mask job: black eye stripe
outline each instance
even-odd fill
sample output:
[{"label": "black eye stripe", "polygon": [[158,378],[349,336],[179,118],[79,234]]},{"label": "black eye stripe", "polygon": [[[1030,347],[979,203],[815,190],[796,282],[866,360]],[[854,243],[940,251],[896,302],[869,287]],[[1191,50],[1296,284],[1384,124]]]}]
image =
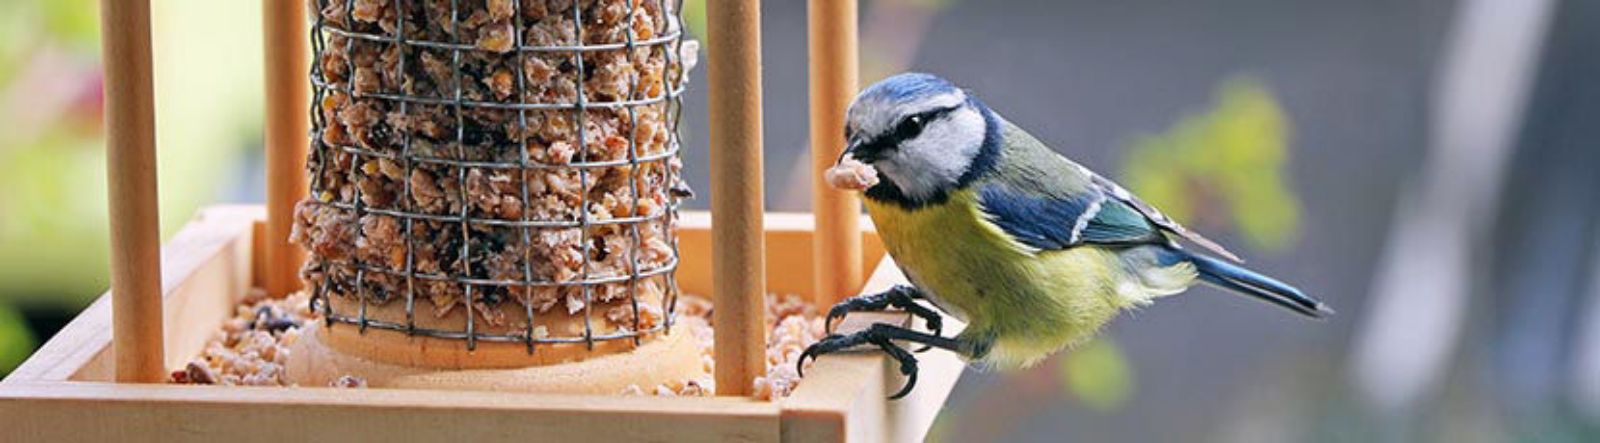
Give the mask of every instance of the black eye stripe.
[{"label": "black eye stripe", "polygon": [[[926,111],[911,115],[901,119],[888,131],[862,143],[856,149],[858,159],[869,162],[881,158],[899,146],[904,141],[919,136],[926,124],[935,121],[960,108],[960,104]],[[847,139],[856,134],[847,127],[846,132]]]},{"label": "black eye stripe", "polygon": [[881,136],[872,143],[893,147],[906,140],[920,135],[926,124],[937,120],[958,109],[960,105],[955,105],[926,111],[908,116],[898,121],[888,133]]},{"label": "black eye stripe", "polygon": [[914,124],[917,126],[923,126],[930,122],[937,120],[959,108],[959,106],[950,106],[922,112],[902,119],[899,125]]}]

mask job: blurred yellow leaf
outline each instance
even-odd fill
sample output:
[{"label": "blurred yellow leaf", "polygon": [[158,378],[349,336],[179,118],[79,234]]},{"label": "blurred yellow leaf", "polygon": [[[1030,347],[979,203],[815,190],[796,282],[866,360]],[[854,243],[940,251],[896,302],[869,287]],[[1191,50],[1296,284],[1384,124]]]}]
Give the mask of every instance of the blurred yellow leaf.
[{"label": "blurred yellow leaf", "polygon": [[10,304],[0,303],[0,375],[8,374],[27,358],[33,349],[35,340],[30,330],[24,322],[22,317]]},{"label": "blurred yellow leaf", "polygon": [[1102,338],[1093,341],[1063,356],[1059,368],[1063,386],[1090,408],[1104,412],[1114,411],[1126,404],[1134,389],[1134,378],[1127,360],[1121,349],[1108,339]]},{"label": "blurred yellow leaf", "polygon": [[68,43],[78,47],[94,49],[99,47],[99,31],[98,8],[96,2],[89,0],[53,0],[42,2],[45,23],[48,30],[55,36]]},{"label": "blurred yellow leaf", "polygon": [[686,39],[692,39],[698,36],[704,36],[706,29],[706,7],[705,0],[685,0],[682,5],[681,17],[687,30],[690,35],[683,36]]},{"label": "blurred yellow leaf", "polygon": [[1299,229],[1299,200],[1288,187],[1282,172],[1287,163],[1291,125],[1275,98],[1260,82],[1247,78],[1234,78],[1224,81],[1218,88],[1214,105],[1208,111],[1184,117],[1165,133],[1141,137],[1131,144],[1123,169],[1123,180],[1136,193],[1175,219],[1189,223],[1229,221],[1254,248],[1271,250],[1285,247]]}]

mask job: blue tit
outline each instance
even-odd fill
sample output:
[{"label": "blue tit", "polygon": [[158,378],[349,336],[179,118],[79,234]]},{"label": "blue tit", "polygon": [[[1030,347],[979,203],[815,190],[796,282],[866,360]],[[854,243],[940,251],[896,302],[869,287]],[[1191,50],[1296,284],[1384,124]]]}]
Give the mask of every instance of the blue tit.
[{"label": "blue tit", "polygon": [[[1119,185],[1062,156],[960,88],[934,75],[911,73],[889,77],[861,91],[846,112],[846,147],[840,161],[865,163],[879,175],[875,184],[864,184],[864,202],[887,250],[912,285],[848,299],[830,310],[828,323],[850,312],[898,307],[926,320],[933,334],[881,323],[849,335],[832,335],[807,348],[800,361],[860,345],[876,345],[900,362],[900,371],[911,378],[895,398],[905,395],[915,384],[916,358],[894,342],[901,341],[950,350],[979,365],[1002,369],[1027,367],[1064,348],[1086,341],[1122,310],[1148,305],[1158,298],[1179,293],[1201,281],[1315,318],[1332,313],[1325,305],[1293,287],[1239,266],[1240,260],[1228,250],[1173,221]],[[940,315],[918,303],[921,299],[967,323],[967,328],[954,338],[940,335]],[[1180,242],[1199,248],[1186,250]]]}]

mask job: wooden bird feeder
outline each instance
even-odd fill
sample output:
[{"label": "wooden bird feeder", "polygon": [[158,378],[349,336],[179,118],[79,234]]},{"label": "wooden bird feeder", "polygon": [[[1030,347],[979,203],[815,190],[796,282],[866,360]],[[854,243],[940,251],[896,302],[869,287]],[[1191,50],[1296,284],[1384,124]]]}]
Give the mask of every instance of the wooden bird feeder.
[{"label": "wooden bird feeder", "polygon": [[[679,259],[675,279],[682,292],[711,295],[714,301],[716,397],[656,397],[538,392],[538,383],[501,383],[485,372],[451,372],[470,381],[471,389],[448,389],[449,383],[358,389],[320,387],[258,388],[166,384],[167,375],[192,358],[253,287],[279,295],[296,290],[305,253],[288,241],[295,203],[308,194],[305,174],[309,61],[306,10],[302,0],[265,0],[267,205],[207,207],[163,246],[158,235],[149,0],[101,0],[111,223],[112,287],[0,384],[0,441],[81,441],[94,440],[225,441],[229,439],[295,441],[578,439],[585,441],[911,441],[923,439],[964,365],[948,353],[923,353],[918,388],[902,401],[884,399],[904,381],[877,351],[832,355],[815,362],[791,396],[770,401],[750,398],[750,381],[765,369],[764,295],[770,293],[806,294],[823,310],[844,297],[904,282],[850,195],[815,186],[814,215],[763,213],[759,0],[707,0],[707,45],[710,124],[712,211],[682,213],[677,228]],[[808,2],[813,178],[832,163],[842,145],[843,112],[857,87],[856,0],[812,0]],[[493,349],[443,349],[454,358],[492,358]],[[545,365],[546,374],[590,372],[578,362]],[[651,357],[642,347],[619,356],[649,366]],[[856,316],[844,328],[859,327],[868,316]],[[904,321],[905,316],[881,315],[879,321]]]}]

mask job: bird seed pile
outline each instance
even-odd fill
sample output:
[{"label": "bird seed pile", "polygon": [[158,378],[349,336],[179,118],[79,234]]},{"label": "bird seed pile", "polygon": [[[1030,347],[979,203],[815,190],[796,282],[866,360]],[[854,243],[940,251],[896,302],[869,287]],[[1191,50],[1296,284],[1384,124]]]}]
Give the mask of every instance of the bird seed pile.
[{"label": "bird seed pile", "polygon": [[302,291],[281,299],[267,298],[264,291],[254,290],[235,309],[234,317],[226,320],[207,342],[200,355],[191,360],[185,368],[169,374],[173,383],[266,386],[282,386],[287,384],[284,378],[286,365],[291,353],[290,348],[299,338],[304,325],[315,318],[309,307],[307,294]]},{"label": "bird seed pile", "polygon": [[[786,397],[797,387],[801,379],[796,363],[805,349],[827,335],[823,318],[818,315],[814,306],[795,295],[780,296],[769,294],[766,298],[766,372],[752,381],[754,397],[765,400]],[[690,328],[698,339],[707,378],[661,385],[649,391],[637,386],[629,386],[623,395],[694,396],[710,396],[714,391],[716,382],[708,376],[714,373],[715,361],[713,357],[714,341],[711,322],[713,306],[710,299],[686,294],[679,302],[678,310],[682,324]]]},{"label": "bird seed pile", "polygon": [[[280,299],[266,297],[263,291],[254,291],[235,308],[235,316],[223,323],[198,355],[185,368],[171,372],[170,379],[172,383],[262,386],[292,386],[285,376],[287,361],[293,358],[290,348],[300,337],[303,326],[320,319],[309,307],[307,293],[302,291]],[[756,398],[765,399],[781,398],[791,393],[801,380],[795,365],[804,349],[825,335],[823,320],[811,305],[798,296],[767,296],[767,373],[752,381]],[[710,321],[713,307],[709,299],[686,294],[680,299],[678,327],[686,327],[696,336],[707,374],[714,373],[714,344]],[[714,392],[714,382],[709,376],[703,379],[678,381],[649,388],[629,386],[621,395],[708,396]],[[354,375],[345,375],[331,384],[335,387],[366,387],[366,380]]]}]

